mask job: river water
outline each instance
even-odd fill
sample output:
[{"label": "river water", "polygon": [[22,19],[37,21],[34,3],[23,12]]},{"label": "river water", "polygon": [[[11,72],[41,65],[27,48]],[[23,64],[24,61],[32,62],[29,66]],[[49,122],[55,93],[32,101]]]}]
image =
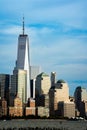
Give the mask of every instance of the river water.
[{"label": "river water", "polygon": [[[50,129],[51,128],[53,129],[51,130],[55,130],[55,128],[62,128],[61,129],[62,130],[87,130],[87,121],[81,121],[83,120],[79,121],[73,121],[59,120],[55,120],[49,119],[51,120],[47,119],[30,119],[26,120],[8,120],[0,121],[0,130],[12,130],[9,128],[12,128],[14,130],[19,130],[19,128],[26,128],[24,129],[29,130],[29,128],[43,128],[46,130]],[[49,128],[47,129],[44,128]],[[59,129],[57,129],[59,130],[61,130]]]}]

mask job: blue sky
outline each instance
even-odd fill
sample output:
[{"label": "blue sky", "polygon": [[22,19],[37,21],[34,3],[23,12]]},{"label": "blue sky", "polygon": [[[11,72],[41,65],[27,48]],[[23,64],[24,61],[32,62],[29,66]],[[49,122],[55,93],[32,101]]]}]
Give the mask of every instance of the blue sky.
[{"label": "blue sky", "polygon": [[0,0],[0,73],[7,73],[12,74],[13,68],[14,68],[17,55],[18,34],[22,33],[22,18],[24,14],[25,20],[25,32],[29,35],[30,45],[30,57],[31,65],[37,65],[41,66],[42,70],[43,71],[49,74],[53,71],[55,71],[57,75],[57,80],[59,79],[63,79],[67,82],[68,82],[70,90],[70,94],[72,95],[76,87],[80,85],[87,88],[87,0],[34,0]]}]

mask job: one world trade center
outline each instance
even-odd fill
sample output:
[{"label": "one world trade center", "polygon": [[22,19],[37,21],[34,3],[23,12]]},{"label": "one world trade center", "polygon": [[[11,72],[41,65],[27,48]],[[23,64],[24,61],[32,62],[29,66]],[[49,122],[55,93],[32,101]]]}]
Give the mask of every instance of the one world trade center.
[{"label": "one world trade center", "polygon": [[27,99],[31,97],[30,90],[30,65],[29,50],[29,41],[28,34],[27,36],[24,32],[25,31],[24,24],[24,16],[23,18],[23,34],[20,34],[18,38],[18,46],[17,57],[16,66],[16,70],[20,70],[18,69],[25,70],[27,73],[27,78],[26,78],[27,80],[26,83],[27,81],[26,86],[26,95]]}]

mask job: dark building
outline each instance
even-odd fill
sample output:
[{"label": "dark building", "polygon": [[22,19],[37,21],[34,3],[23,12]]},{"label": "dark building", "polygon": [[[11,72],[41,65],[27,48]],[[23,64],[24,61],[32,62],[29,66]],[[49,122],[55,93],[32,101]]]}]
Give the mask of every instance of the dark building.
[{"label": "dark building", "polygon": [[5,116],[7,116],[7,101],[3,98],[4,99],[0,99],[0,117]]},{"label": "dark building", "polygon": [[0,74],[0,98],[3,99],[3,98],[6,99],[7,103],[8,105],[9,103],[9,89],[10,79],[10,75],[6,74]]},{"label": "dark building", "polygon": [[86,109],[87,107],[85,107],[85,102],[87,102],[87,92],[86,88],[84,88],[80,86],[78,86],[75,91],[74,96],[75,99],[76,109],[80,112],[80,116],[84,117],[86,114]]}]

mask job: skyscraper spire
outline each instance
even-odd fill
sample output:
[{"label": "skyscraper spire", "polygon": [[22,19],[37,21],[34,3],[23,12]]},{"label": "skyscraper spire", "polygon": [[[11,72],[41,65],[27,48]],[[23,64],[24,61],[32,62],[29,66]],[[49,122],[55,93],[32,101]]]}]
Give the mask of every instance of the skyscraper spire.
[{"label": "skyscraper spire", "polygon": [[24,15],[23,18],[23,36],[24,34],[24,30],[25,32],[24,25]]}]

